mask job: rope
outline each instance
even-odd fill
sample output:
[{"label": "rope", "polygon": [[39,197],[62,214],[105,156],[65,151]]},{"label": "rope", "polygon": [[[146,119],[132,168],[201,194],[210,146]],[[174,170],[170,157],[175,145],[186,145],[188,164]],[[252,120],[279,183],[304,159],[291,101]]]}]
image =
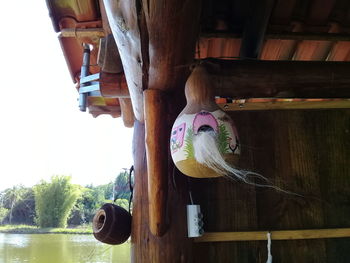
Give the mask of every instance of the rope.
[{"label": "rope", "polygon": [[272,259],[271,248],[271,234],[269,231],[267,234],[267,245],[268,257],[266,263],[272,263]]}]

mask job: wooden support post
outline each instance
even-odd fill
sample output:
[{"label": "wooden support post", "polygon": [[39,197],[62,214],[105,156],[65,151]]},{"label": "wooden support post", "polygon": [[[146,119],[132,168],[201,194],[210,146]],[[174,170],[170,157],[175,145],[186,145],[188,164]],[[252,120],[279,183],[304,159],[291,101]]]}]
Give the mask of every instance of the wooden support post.
[{"label": "wooden support post", "polygon": [[[290,230],[274,231],[270,231],[272,241],[273,240],[286,240],[309,239],[336,238],[341,238],[350,237],[350,228],[339,228],[335,229],[320,229],[298,230]],[[211,232],[205,233],[202,237],[195,238],[195,242],[212,242],[235,241],[246,241],[267,240],[267,231],[256,231],[254,232]]]},{"label": "wooden support post", "polygon": [[166,104],[163,92],[159,90],[151,90],[149,89],[144,91],[144,105],[145,127],[145,138],[147,161],[148,183],[149,216],[149,222],[150,230],[153,235],[162,236],[166,230],[166,214],[167,194],[168,190],[167,187],[168,149],[166,117]]}]

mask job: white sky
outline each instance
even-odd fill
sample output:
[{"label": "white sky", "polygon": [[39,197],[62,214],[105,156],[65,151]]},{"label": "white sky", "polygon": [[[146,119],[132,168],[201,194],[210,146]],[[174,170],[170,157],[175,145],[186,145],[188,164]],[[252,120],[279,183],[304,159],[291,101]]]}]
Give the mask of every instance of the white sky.
[{"label": "white sky", "polygon": [[123,167],[129,168],[132,163],[131,148],[132,129],[124,128],[121,118],[115,119],[109,116],[101,116],[94,118],[87,112],[83,113],[79,111],[77,102],[78,94],[72,82],[55,32],[48,14],[48,10],[44,0],[22,0],[18,1],[6,1],[2,3],[0,51],[1,55],[0,72],[1,76],[0,131],[0,191],[15,184],[34,185],[42,179],[48,180],[52,175],[59,174],[71,175],[74,183],[78,183],[83,185],[91,183],[95,185],[107,183],[115,178]]}]

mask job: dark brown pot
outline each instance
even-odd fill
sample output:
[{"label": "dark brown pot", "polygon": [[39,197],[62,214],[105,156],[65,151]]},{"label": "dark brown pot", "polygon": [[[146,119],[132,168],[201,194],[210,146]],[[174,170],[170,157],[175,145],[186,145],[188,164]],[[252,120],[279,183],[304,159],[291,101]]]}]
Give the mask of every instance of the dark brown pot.
[{"label": "dark brown pot", "polygon": [[110,244],[114,245],[123,243],[129,238],[131,231],[131,216],[129,212],[122,208],[116,205],[110,203],[106,203],[97,211],[93,219],[93,223],[92,225],[93,229],[93,233],[96,239],[104,243]]}]

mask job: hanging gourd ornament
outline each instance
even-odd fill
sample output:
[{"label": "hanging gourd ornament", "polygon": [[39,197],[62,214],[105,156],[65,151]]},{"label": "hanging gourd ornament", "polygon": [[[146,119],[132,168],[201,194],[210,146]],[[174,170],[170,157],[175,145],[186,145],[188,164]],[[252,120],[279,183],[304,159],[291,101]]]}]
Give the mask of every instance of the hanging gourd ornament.
[{"label": "hanging gourd ornament", "polygon": [[191,177],[204,178],[224,176],[237,177],[241,179],[241,171],[232,166],[237,162],[240,153],[238,135],[236,129],[232,120],[225,112],[221,110],[215,102],[215,98],[213,92],[213,85],[208,74],[203,66],[196,66],[186,82],[185,91],[187,105],[179,115],[175,121],[171,133],[170,140],[171,156],[176,166],[182,173]]}]

